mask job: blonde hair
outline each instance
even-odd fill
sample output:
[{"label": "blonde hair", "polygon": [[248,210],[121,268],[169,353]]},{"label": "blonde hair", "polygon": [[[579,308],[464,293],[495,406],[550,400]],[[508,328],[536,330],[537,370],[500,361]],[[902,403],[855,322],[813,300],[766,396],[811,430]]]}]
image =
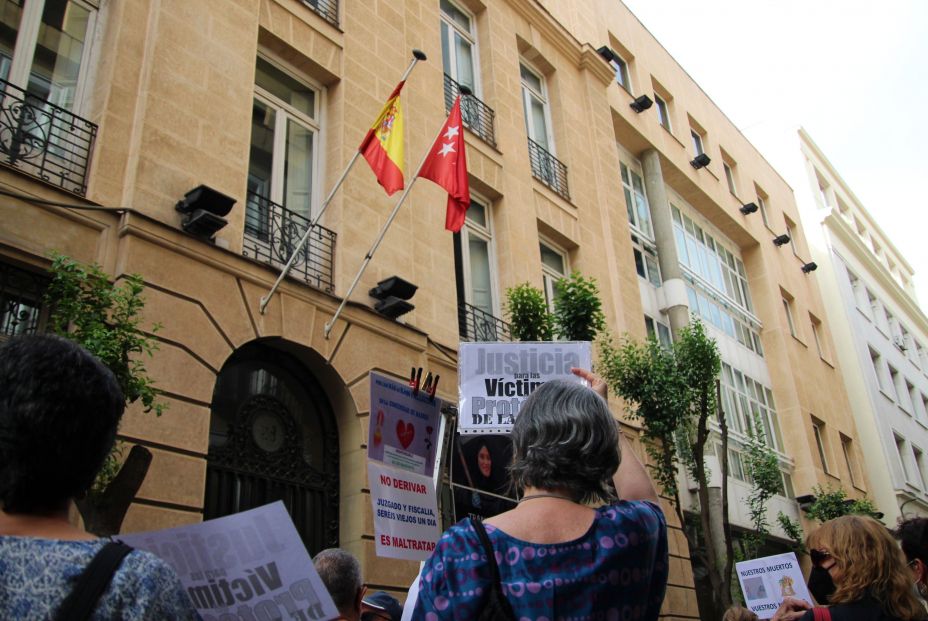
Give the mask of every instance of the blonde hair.
[{"label": "blonde hair", "polygon": [[758,621],[759,616],[749,609],[739,606],[733,606],[725,611],[722,621]]},{"label": "blonde hair", "polygon": [[841,573],[840,578],[835,581],[836,590],[829,598],[829,604],[847,603],[859,600],[869,595],[879,601],[884,611],[889,615],[906,621],[925,618],[925,610],[912,592],[912,573],[907,571],[906,560],[901,550],[886,527],[871,517],[856,515],[849,515],[827,521],[809,535],[807,542],[808,548],[824,550],[830,553]]}]

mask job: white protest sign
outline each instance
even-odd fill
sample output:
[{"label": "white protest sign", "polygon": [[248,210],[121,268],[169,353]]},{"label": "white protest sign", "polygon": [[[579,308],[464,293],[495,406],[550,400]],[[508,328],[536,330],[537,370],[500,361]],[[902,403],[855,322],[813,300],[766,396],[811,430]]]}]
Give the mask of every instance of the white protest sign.
[{"label": "white protest sign", "polygon": [[478,342],[460,344],[459,357],[459,410],[458,431],[463,434],[486,433],[509,433],[523,402],[537,387],[547,381],[559,379],[582,383],[581,379],[570,373],[571,367],[591,368],[591,342],[538,342],[506,343]]},{"label": "white protest sign", "polygon": [[736,563],[736,569],[746,604],[761,619],[771,618],[786,596],[802,599],[812,604],[813,602],[803,578],[800,565],[794,553],[786,553]]},{"label": "white protest sign", "polygon": [[368,467],[370,494],[373,508],[376,551],[377,556],[413,560],[426,560],[433,551],[441,533],[438,523],[436,496],[431,477],[396,470],[370,461]]},{"label": "white protest sign", "polygon": [[191,600],[205,621],[249,621],[257,619],[276,619],[292,621],[329,620],[339,615],[281,501],[262,507],[197,524],[152,532],[118,535],[118,539],[133,547],[151,552],[169,563],[178,574]]},{"label": "white protest sign", "polygon": [[415,397],[407,384],[371,371],[370,376],[370,423],[368,443],[368,458],[419,474],[433,473],[437,446],[440,442],[439,437],[441,399],[431,399],[422,391]]}]

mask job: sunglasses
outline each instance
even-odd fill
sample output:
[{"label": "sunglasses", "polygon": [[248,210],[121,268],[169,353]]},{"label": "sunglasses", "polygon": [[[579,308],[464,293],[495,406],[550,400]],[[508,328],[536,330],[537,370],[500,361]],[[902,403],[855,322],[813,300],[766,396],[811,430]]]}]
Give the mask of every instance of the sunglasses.
[{"label": "sunglasses", "polygon": [[809,551],[812,564],[816,567],[820,567],[825,560],[833,557],[829,552],[824,550],[813,549]]}]

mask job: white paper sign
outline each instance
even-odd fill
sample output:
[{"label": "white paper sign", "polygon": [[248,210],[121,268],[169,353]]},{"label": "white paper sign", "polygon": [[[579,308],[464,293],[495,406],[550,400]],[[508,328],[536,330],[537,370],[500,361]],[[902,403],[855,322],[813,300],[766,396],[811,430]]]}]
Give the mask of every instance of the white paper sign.
[{"label": "white paper sign", "polygon": [[432,474],[439,438],[441,398],[430,399],[423,390],[415,397],[408,385],[375,372],[370,372],[370,406],[371,417],[368,442],[368,458],[419,474]]},{"label": "white paper sign", "polygon": [[786,596],[805,600],[812,605],[813,601],[809,593],[802,574],[800,565],[795,554],[791,552],[736,563],[736,569],[746,604],[760,619],[768,619],[772,617]]},{"label": "white paper sign", "polygon": [[118,539],[133,547],[151,552],[169,563],[178,574],[191,600],[205,621],[264,619],[284,619],[290,621],[328,620],[338,617],[339,613],[316,571],[299,535],[281,501],[255,509],[197,524],[152,532],[119,535]]},{"label": "white paper sign", "polygon": [[374,517],[374,526],[377,556],[413,560],[424,560],[428,558],[441,534],[438,522],[436,496],[431,477],[396,470],[370,461],[368,467],[370,493]]},{"label": "white paper sign", "polygon": [[584,381],[570,373],[571,367],[591,368],[591,342],[533,342],[511,343],[477,342],[460,344],[459,359],[459,412],[458,431],[463,434],[486,433],[509,433],[523,401],[542,383],[555,379],[562,379],[579,383]]}]

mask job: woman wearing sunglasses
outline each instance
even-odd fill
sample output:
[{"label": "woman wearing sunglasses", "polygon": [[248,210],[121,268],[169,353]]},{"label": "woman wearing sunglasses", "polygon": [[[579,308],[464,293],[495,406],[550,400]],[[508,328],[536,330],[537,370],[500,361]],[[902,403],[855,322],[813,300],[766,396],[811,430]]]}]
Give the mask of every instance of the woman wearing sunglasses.
[{"label": "woman wearing sunglasses", "polygon": [[828,607],[810,607],[808,603],[792,598],[787,598],[773,617],[773,621],[829,621],[910,621],[926,619],[925,610],[913,593],[911,572],[907,569],[905,557],[886,527],[871,517],[850,515],[828,521],[810,534],[807,540],[814,571],[821,573],[825,582],[830,580],[835,587],[827,598]]}]

